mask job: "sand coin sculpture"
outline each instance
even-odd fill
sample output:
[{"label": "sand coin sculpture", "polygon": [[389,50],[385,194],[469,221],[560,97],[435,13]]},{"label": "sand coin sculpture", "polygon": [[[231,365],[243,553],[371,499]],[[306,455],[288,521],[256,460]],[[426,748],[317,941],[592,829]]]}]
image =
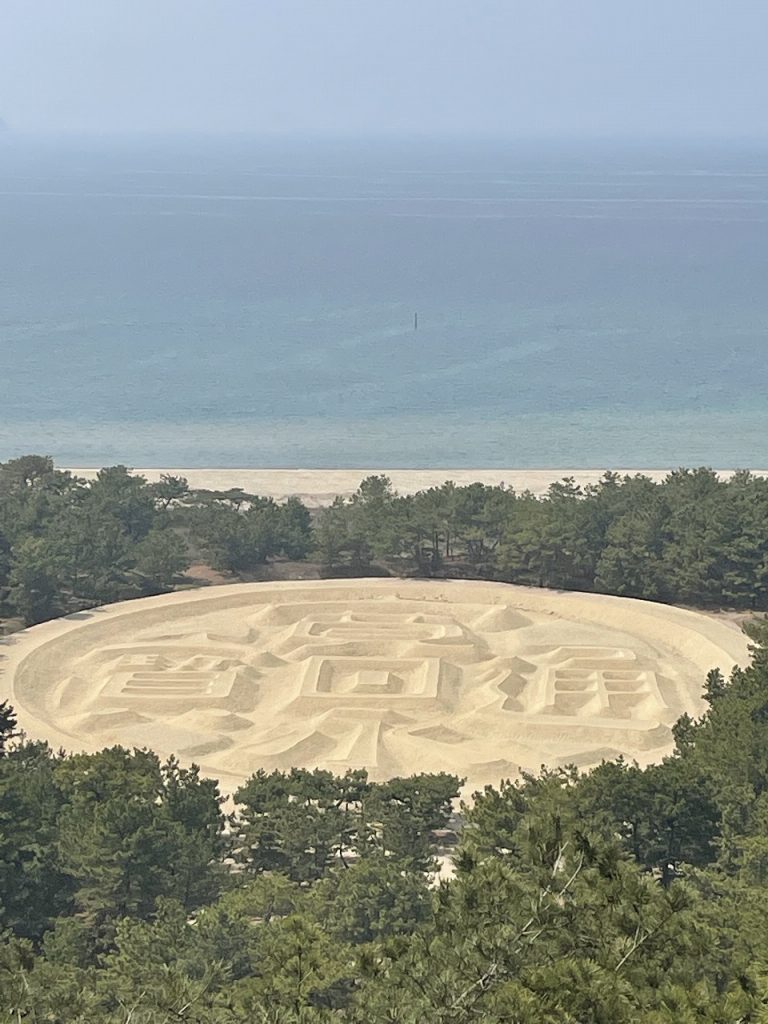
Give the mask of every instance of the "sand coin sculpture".
[{"label": "sand coin sculpture", "polygon": [[702,615],[641,601],[472,582],[357,580],[223,586],[118,604],[39,626],[8,638],[0,649],[0,697],[11,700],[28,735],[77,752],[116,744],[143,747],[198,763],[228,790],[259,768],[322,767],[336,772],[361,767],[377,780],[422,771],[455,771],[472,788],[548,764],[590,765],[623,754],[644,764],[658,759],[672,748],[671,726],[682,713],[699,714],[705,673],[748,663],[747,639],[733,628]]}]

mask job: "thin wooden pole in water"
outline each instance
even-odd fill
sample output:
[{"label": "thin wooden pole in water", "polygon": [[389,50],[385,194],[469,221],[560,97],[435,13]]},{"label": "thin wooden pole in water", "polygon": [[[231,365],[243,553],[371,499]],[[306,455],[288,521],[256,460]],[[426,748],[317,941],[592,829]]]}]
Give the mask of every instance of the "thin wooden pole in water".
[{"label": "thin wooden pole in water", "polygon": [[414,312],[414,331],[418,330],[418,312]]}]

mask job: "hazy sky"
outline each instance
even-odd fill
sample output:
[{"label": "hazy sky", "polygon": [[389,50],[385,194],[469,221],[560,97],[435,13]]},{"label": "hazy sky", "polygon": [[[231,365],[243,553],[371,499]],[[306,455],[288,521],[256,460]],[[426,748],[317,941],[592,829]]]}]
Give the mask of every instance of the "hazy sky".
[{"label": "hazy sky", "polygon": [[241,131],[328,134],[577,135],[676,134],[768,135],[768,0],[0,0],[0,117],[17,130],[94,131]]}]

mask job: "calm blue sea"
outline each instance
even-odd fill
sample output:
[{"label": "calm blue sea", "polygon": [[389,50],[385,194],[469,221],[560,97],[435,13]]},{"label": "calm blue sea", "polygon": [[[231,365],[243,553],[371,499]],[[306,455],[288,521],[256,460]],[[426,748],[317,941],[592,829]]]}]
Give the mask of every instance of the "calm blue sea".
[{"label": "calm blue sea", "polygon": [[51,453],[64,465],[93,465],[119,461],[141,466],[304,467],[658,467],[686,464],[764,467],[768,462],[768,149],[745,144],[585,145],[406,142],[301,142],[248,139],[36,139],[6,135],[0,143],[0,460],[31,450]]}]

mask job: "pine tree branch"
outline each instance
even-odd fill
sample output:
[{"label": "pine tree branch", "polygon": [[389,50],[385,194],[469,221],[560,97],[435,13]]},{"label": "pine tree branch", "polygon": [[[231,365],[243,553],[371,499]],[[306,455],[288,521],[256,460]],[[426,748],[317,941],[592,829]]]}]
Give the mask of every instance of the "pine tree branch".
[{"label": "pine tree branch", "polygon": [[[539,914],[534,914],[523,926],[511,944],[514,948],[518,948],[524,939],[528,939],[529,946],[544,931],[543,927],[531,934],[530,929],[537,921],[540,915],[550,909],[552,904],[544,905],[544,900],[553,895],[550,883],[539,895],[538,902]],[[474,982],[457,997],[449,1008],[449,1012],[458,1009],[465,1000],[475,991],[480,995],[486,991],[492,981],[499,972],[499,963],[494,961],[481,977]],[[583,867],[584,857],[582,853],[575,869],[563,887],[558,892],[556,896],[560,897],[568,891],[575,882]],[[563,846],[556,860],[556,865],[565,851],[565,846]]]}]

